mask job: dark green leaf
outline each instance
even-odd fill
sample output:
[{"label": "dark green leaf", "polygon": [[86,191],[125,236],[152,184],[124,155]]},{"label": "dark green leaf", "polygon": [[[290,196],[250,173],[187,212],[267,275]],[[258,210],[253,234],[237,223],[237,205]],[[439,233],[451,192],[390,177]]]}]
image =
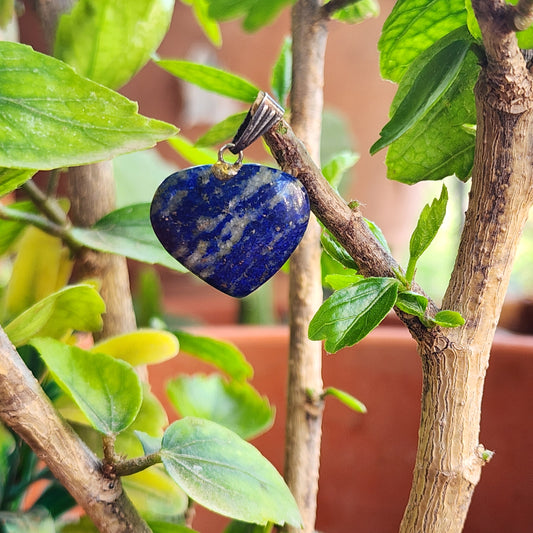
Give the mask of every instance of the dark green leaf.
[{"label": "dark green leaf", "polygon": [[368,219],[364,218],[364,220],[367,225],[374,236],[381,245],[386,252],[390,254],[391,253],[390,248],[382,231],[374,222]]},{"label": "dark green leaf", "polygon": [[424,317],[428,302],[428,299],[423,295],[410,291],[400,291],[395,305],[402,311],[409,314],[422,318]]},{"label": "dark green leaf", "polygon": [[234,520],[225,528],[223,533],[270,533],[270,530],[265,529],[265,526],[261,526],[261,525]]},{"label": "dark green leaf", "polygon": [[274,411],[271,407],[266,397],[260,396],[256,390],[248,383],[235,381],[227,381],[219,375],[215,374],[207,376],[198,374],[193,376],[181,376],[168,382],[167,387],[167,393],[173,405],[182,417],[191,416],[210,420],[226,427],[245,439],[251,439],[268,429],[274,421]]},{"label": "dark green leaf", "polygon": [[431,319],[429,319],[430,324],[448,328],[458,327],[464,325],[465,321],[463,317],[457,312],[449,310],[444,310],[439,312]]},{"label": "dark green leaf", "polygon": [[410,255],[406,275],[407,282],[409,283],[413,280],[417,261],[433,240],[442,224],[446,213],[448,198],[447,188],[443,184],[440,197],[433,200],[431,204],[426,204],[423,209],[418,220],[417,225],[411,237],[409,248]]},{"label": "dark green leaf", "polygon": [[465,0],[399,0],[395,4],[384,25],[378,45],[380,53],[380,63],[381,73],[383,77],[392,81],[399,82],[408,66],[415,57],[451,31],[466,24]]},{"label": "dark green leaf", "polygon": [[256,98],[259,92],[259,89],[246,80],[228,72],[209,66],[182,60],[165,60],[161,59],[156,61],[158,65],[180,79],[196,85],[206,90],[248,103],[252,103]]},{"label": "dark green leaf", "polygon": [[99,251],[123,255],[132,259],[151,264],[157,263],[181,272],[187,271],[181,264],[166,252],[155,235],[150,222],[150,203],[144,203],[129,206],[113,211],[100,220],[91,228],[75,228],[71,230],[72,235],[80,244]]},{"label": "dark green leaf", "polygon": [[196,335],[182,331],[173,332],[178,338],[180,345],[180,351],[190,355],[215,366],[224,372],[230,377],[237,380],[244,380],[253,376],[253,369],[247,361],[241,351],[235,346],[228,342],[203,336]]},{"label": "dark green leaf", "polygon": [[322,174],[333,187],[338,188],[339,185],[345,173],[356,164],[360,157],[359,154],[349,150],[344,150],[334,155],[322,168]]},{"label": "dark green leaf", "polygon": [[10,469],[15,467],[12,457],[13,452],[15,451],[16,443],[14,436],[1,422],[0,425],[0,501],[3,501],[5,492],[8,488],[7,485],[8,477]]},{"label": "dark green leaf", "polygon": [[321,236],[321,243],[325,251],[334,259],[347,268],[353,269],[357,271],[358,267],[351,256],[348,253],[340,244],[332,234],[327,229],[323,229]]},{"label": "dark green leaf", "polygon": [[281,524],[287,523],[296,527],[301,527],[301,518],[295,501],[277,470],[260,454],[258,450],[229,430],[212,422],[196,418],[185,418],[171,424],[163,436],[161,455],[165,467],[176,483],[195,501],[211,510],[238,520],[263,524],[270,522]]},{"label": "dark green leaf", "polygon": [[357,412],[363,413],[367,412],[366,406],[360,401],[354,397],[350,394],[334,387],[328,387],[323,391],[323,396],[332,396],[351,409]]},{"label": "dark green leaf", "polygon": [[272,70],[271,85],[272,91],[274,96],[283,107],[291,87],[292,79],[292,39],[288,36],[284,41],[280,53]]},{"label": "dark green leaf", "polygon": [[196,141],[195,146],[198,147],[203,147],[221,144],[235,136],[240,126],[243,122],[248,112],[242,112],[230,116],[210,129]]},{"label": "dark green leaf", "polygon": [[332,18],[351,24],[359,23],[367,19],[379,16],[380,11],[379,4],[374,0],[360,0],[335,12],[332,16]]},{"label": "dark green leaf", "polygon": [[434,105],[450,86],[457,76],[463,64],[465,56],[471,46],[469,41],[460,40],[452,42],[437,52],[424,66],[419,72],[402,101],[398,104],[391,119],[383,128],[380,133],[380,138],[370,149],[370,153],[373,154],[390,144],[411,128]]},{"label": "dark green leaf", "polygon": [[78,76],[71,67],[56,59],[34,51],[30,47],[16,43],[0,42],[0,54],[2,61],[0,68],[0,114],[1,118],[0,139],[0,166],[28,169],[50,169],[84,164],[107,159],[119,154],[147,148],[177,133],[175,126],[143,117],[137,113],[137,105],[119,94],[96,83]]},{"label": "dark green leaf", "polygon": [[60,17],[56,33],[54,55],[72,66],[81,75],[113,89],[119,88],[141,69],[158,47],[169,27],[174,7],[174,0],[106,0],[78,0],[69,12]]},{"label": "dark green leaf", "polygon": [[191,529],[183,525],[174,523],[160,521],[148,520],[147,522],[149,526],[153,533],[197,533],[196,530]]},{"label": "dark green leaf", "polygon": [[3,196],[15,190],[32,177],[36,172],[35,170],[31,170],[12,168],[0,168],[0,196]]},{"label": "dark green leaf", "polygon": [[344,347],[353,345],[361,340],[381,322],[392,308],[396,300],[400,284],[395,278],[367,278],[353,286],[337,291],[324,302],[311,321],[309,327],[309,336],[311,340],[320,340],[325,339],[326,352],[333,353]]},{"label": "dark green leaf", "polygon": [[49,338],[32,339],[31,344],[37,348],[55,380],[67,394],[71,396],[95,429],[105,434],[117,434],[125,429],[135,420],[142,403],[142,389],[139,378],[133,368],[125,362],[104,354],[88,352],[74,346],[70,346]]}]

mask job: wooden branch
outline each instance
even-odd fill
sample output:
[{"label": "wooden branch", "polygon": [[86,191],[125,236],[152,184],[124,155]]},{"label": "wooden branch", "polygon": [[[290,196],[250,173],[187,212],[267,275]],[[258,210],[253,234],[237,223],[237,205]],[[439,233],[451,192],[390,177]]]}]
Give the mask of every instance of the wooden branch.
[{"label": "wooden branch", "polygon": [[361,0],[331,0],[323,5],[322,6],[320,11],[321,13],[321,17],[325,19],[329,19],[335,12],[348,6],[356,3]]},{"label": "wooden branch", "polygon": [[[311,402],[306,394],[307,389],[322,390],[322,346],[320,342],[311,341],[308,336],[309,323],[321,304],[322,300],[320,228],[314,216],[311,216],[306,232],[296,251],[292,254],[289,282],[289,326],[290,330],[285,457],[285,479],[298,504],[304,524],[303,533],[313,533],[315,528],[320,455],[323,401]],[[291,97],[291,123],[310,151],[315,161],[319,161],[323,104],[324,60],[327,37],[327,27],[320,19],[321,0],[299,0],[292,8],[292,41],[293,63]],[[286,525],[285,531],[294,532],[302,530]]]},{"label": "wooden branch", "polygon": [[[99,337],[103,338],[127,332],[136,329],[135,317],[131,297],[127,264],[125,257],[83,249],[78,255],[76,276],[81,279],[88,278],[98,278],[101,282],[101,294],[106,304],[106,310],[103,330],[99,333]],[[108,161],[69,169],[67,178],[69,195],[71,202],[70,216],[73,224],[82,227],[89,227],[115,207],[115,185],[113,177],[112,163]]]},{"label": "wooden branch", "polygon": [[58,481],[62,483],[99,529],[108,533],[149,533],[150,529],[139,517],[123,490],[119,478],[104,475],[101,463],[79,438],[72,429],[58,414],[31,373],[27,368],[1,328],[0,331],[0,419],[9,427],[25,440],[39,458],[45,462]]},{"label": "wooden branch", "polygon": [[533,129],[533,102],[530,77],[506,18],[508,11],[499,0],[472,0],[479,21],[487,54],[487,62],[482,71],[476,87],[477,131],[471,193],[459,250],[450,284],[443,301],[443,306],[460,312],[467,320],[463,327],[447,331],[447,343],[420,344],[424,377],[421,420],[416,465],[411,493],[401,526],[401,532],[456,533],[462,531],[473,492],[481,476],[481,468],[488,458],[479,442],[481,407],[485,374],[489,363],[490,349],[503,303],[519,239],[533,201],[533,157],[530,140]]}]

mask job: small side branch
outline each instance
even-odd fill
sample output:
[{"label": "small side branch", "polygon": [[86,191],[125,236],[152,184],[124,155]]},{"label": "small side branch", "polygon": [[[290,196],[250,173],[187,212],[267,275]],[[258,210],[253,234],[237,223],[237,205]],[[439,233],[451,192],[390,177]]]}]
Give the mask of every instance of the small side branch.
[{"label": "small side branch", "polygon": [[361,0],[332,0],[325,4],[321,8],[321,14],[324,19],[329,19],[337,11],[344,8],[356,3]]},{"label": "small side branch", "polygon": [[514,13],[513,22],[514,29],[517,31],[522,31],[527,29],[533,22],[533,0],[520,0],[513,8]]}]

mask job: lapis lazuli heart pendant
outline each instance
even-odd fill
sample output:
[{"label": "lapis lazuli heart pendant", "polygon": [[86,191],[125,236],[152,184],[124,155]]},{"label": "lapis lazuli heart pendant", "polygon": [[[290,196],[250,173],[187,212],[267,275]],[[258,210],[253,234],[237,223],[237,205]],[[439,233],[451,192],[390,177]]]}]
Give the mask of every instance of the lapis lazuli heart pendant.
[{"label": "lapis lazuli heart pendant", "polygon": [[300,241],[306,229],[310,213],[309,200],[305,189],[296,178],[279,170],[255,164],[244,164],[234,176],[224,181],[215,176],[212,164],[189,168],[170,175],[158,188],[151,205],[151,222],[156,235],[168,252],[194,274],[221,291],[235,297],[243,297],[251,293],[275,274],[290,256]]}]

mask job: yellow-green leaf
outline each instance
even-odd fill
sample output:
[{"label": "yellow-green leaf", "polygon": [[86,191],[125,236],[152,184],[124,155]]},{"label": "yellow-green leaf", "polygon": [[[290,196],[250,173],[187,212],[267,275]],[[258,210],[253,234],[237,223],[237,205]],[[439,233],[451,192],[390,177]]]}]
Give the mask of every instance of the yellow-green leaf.
[{"label": "yellow-green leaf", "polygon": [[179,342],[175,335],[165,331],[144,329],[108,338],[95,345],[90,351],[95,352],[104,353],[123,360],[134,366],[159,363],[175,356],[179,350]]}]

